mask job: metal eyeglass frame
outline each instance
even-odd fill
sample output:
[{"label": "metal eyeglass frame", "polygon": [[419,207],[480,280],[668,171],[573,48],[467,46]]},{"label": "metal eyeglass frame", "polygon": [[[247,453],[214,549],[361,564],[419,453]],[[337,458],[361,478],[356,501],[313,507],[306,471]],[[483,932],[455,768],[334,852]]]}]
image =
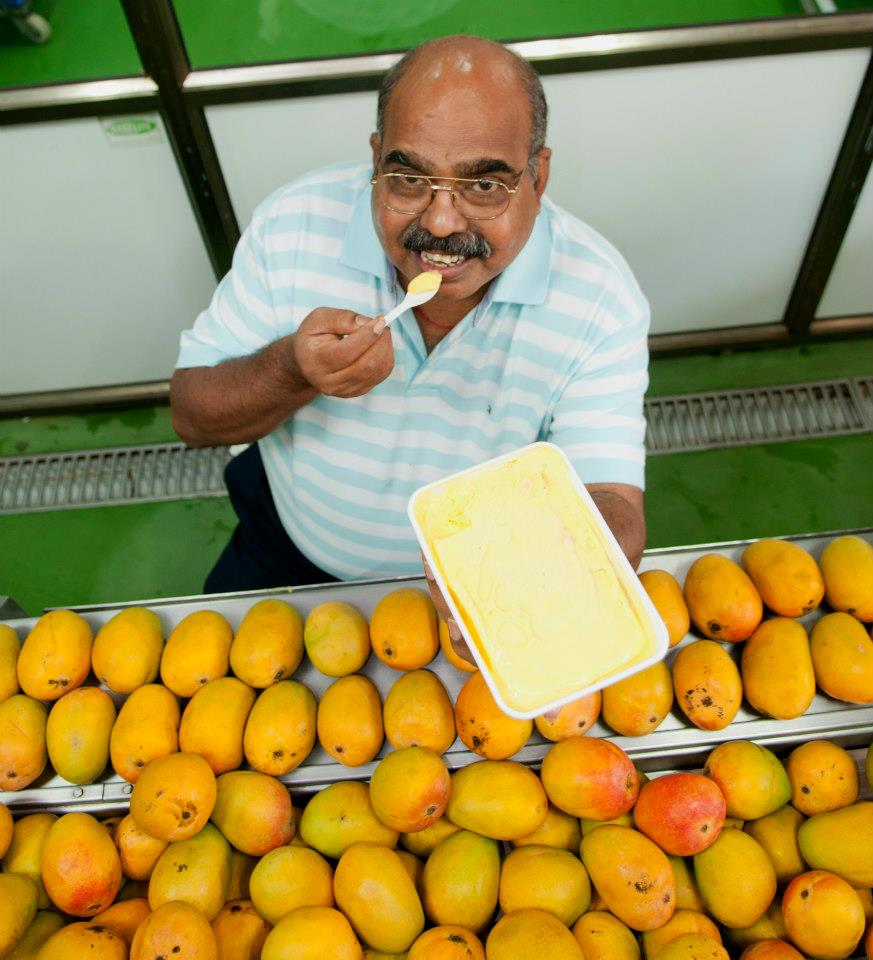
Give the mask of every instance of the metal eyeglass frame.
[{"label": "metal eyeglass frame", "polygon": [[497,185],[507,193],[506,205],[497,213],[492,216],[469,216],[461,214],[466,220],[491,220],[496,219],[508,210],[512,197],[519,191],[519,183],[524,174],[524,169],[519,175],[515,187],[508,187],[503,182],[486,177],[469,178],[451,177],[434,177],[422,174],[407,174],[396,172],[374,174],[370,180],[371,186],[376,187],[380,179],[408,177],[413,176],[428,182],[431,189],[431,197],[425,206],[420,210],[412,212],[400,210],[390,205],[384,200],[380,200],[381,204],[393,212],[406,216],[417,216],[422,214],[430,207],[438,191],[445,191],[450,193],[453,206],[457,211],[456,192],[453,186],[436,184],[433,180],[442,180],[449,181],[453,184],[458,182],[471,183],[487,182]]}]

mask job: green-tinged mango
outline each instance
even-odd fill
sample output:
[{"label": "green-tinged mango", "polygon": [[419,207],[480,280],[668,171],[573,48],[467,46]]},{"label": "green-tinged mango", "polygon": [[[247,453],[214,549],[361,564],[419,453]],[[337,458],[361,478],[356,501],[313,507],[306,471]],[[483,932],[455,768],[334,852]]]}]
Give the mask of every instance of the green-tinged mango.
[{"label": "green-tinged mango", "polygon": [[300,824],[300,834],[305,842],[324,856],[337,859],[355,842],[369,841],[391,847],[397,846],[398,833],[386,826],[377,818],[370,801],[368,784],[355,781],[341,781],[328,786],[313,796],[304,809]]},{"label": "green-tinged mango", "polygon": [[354,606],[342,601],[328,601],[313,608],[307,616],[304,627],[304,644],[309,658],[318,671],[329,677],[341,677],[357,672],[365,665],[370,653],[369,627],[365,617]]},{"label": "green-tinged mango", "polygon": [[12,838],[7,851],[0,864],[4,872],[27,875],[34,883],[38,891],[37,906],[39,910],[44,910],[51,906],[51,902],[44,888],[41,876],[41,863],[42,847],[47,833],[52,824],[58,819],[57,815],[49,813],[39,813],[22,816],[14,822]]},{"label": "green-tinged mango", "polygon": [[0,703],[0,790],[13,791],[24,789],[40,776],[47,763],[46,734],[47,711],[43,703],[24,694],[16,694]]},{"label": "green-tinged mango", "polygon": [[108,763],[111,731],[116,718],[115,704],[110,696],[98,687],[83,686],[66,694],[54,703],[48,716],[46,728],[46,738],[48,757],[57,774],[71,784],[90,784],[102,774]]},{"label": "green-tinged mango", "polygon": [[708,913],[727,928],[748,928],[763,915],[772,901],[777,889],[775,870],[763,847],[749,835],[740,830],[724,830],[710,847],[694,856],[695,879]]},{"label": "green-tinged mango", "polygon": [[775,869],[778,885],[783,888],[795,877],[807,869],[798,844],[798,832],[806,817],[790,804],[786,804],[779,809],[763,817],[748,821],[743,829],[761,845],[770,859]]},{"label": "green-tinged mango", "polygon": [[673,871],[676,889],[676,910],[692,910],[698,912],[705,912],[705,906],[701,897],[694,878],[693,872],[689,867],[689,861],[682,857],[668,855]]},{"label": "green-tinged mango", "polygon": [[428,918],[435,924],[458,925],[479,933],[493,917],[498,901],[500,874],[500,854],[497,842],[466,830],[459,830],[440,842],[430,855],[425,865],[421,886],[422,900]]},{"label": "green-tinged mango", "polygon": [[820,557],[819,564],[824,578],[827,602],[836,610],[846,612],[865,622],[873,622],[873,546],[867,540],[855,535],[846,535],[836,538],[827,544]]},{"label": "green-tinged mango", "polygon": [[148,897],[150,907],[154,912],[163,905],[175,901],[184,901],[199,910],[211,921],[216,917],[227,898],[231,875],[231,848],[227,841],[213,824],[206,824],[199,833],[189,839],[170,844],[158,860],[149,880]]},{"label": "green-tinged mango", "polygon": [[873,802],[861,801],[834,811],[812,815],[798,830],[798,842],[801,854],[810,867],[831,872],[844,879],[854,887],[873,887]]},{"label": "green-tinged mango", "polygon": [[783,940],[787,938],[781,906],[781,896],[777,895],[764,914],[753,924],[746,928],[724,928],[724,938],[731,946],[741,950],[761,940],[779,939]]},{"label": "green-tinged mango", "polygon": [[316,739],[316,701],[310,689],[295,680],[283,680],[268,687],[259,694],[248,716],[244,730],[243,747],[247,762],[253,769],[279,778],[297,768],[310,754]]},{"label": "green-tinged mango", "polygon": [[28,877],[18,874],[2,873],[0,877],[0,903],[3,907],[0,911],[0,957],[6,957],[21,941],[36,914],[38,894],[36,886]]},{"label": "green-tinged mango", "polygon": [[36,960],[39,951],[47,940],[64,925],[64,918],[58,913],[52,910],[39,910],[15,948],[4,960]]},{"label": "green-tinged mango", "polygon": [[306,906],[334,906],[333,870],[326,860],[315,850],[305,847],[289,846],[277,848],[259,859],[251,875],[249,886],[251,899],[259,915],[274,925],[293,910]]},{"label": "green-tinged mango", "polygon": [[804,715],[815,695],[815,676],[807,633],[803,626],[794,620],[783,617],[776,617],[764,621],[744,644],[741,657],[741,676],[744,695],[753,708],[766,716],[781,719],[791,719]]},{"label": "green-tinged mango", "polygon": [[778,809],[791,799],[791,783],[781,762],[771,751],[750,741],[729,741],[719,745],[708,755],[703,772],[717,783],[725,797],[728,816],[749,820],[764,816]]}]

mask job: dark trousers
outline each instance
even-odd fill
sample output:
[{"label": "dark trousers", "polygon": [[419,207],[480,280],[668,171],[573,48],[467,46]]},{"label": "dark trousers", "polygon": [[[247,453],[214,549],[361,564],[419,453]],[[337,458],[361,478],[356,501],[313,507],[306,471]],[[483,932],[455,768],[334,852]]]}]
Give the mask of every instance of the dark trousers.
[{"label": "dark trousers", "polygon": [[228,463],[223,474],[231,501],[239,521],[230,540],[206,580],[204,593],[218,593],[329,582],[337,580],[311,563],[297,548],[284,529],[275,506],[257,443],[253,443]]}]

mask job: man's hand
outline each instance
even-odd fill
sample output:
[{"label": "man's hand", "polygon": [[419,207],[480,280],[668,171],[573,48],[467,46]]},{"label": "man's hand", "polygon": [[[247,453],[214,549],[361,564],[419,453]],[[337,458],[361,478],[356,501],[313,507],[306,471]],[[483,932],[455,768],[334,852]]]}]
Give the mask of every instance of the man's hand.
[{"label": "man's hand", "polygon": [[431,568],[422,554],[422,562],[428,588],[440,619],[445,621],[453,649],[457,655],[478,668],[446,601],[435,579]]},{"label": "man's hand", "polygon": [[317,308],[304,319],[293,338],[293,363],[300,378],[319,393],[330,396],[348,398],[364,395],[390,375],[394,364],[392,340],[381,319],[373,319],[360,316],[351,311],[328,308]]}]

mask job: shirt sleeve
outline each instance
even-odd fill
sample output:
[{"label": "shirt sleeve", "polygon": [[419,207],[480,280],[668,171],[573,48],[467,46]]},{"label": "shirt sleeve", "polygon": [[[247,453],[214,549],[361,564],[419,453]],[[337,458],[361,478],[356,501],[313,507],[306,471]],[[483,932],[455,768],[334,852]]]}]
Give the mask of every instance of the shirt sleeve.
[{"label": "shirt sleeve", "polygon": [[275,307],[268,280],[269,266],[263,238],[265,219],[257,215],[241,237],[234,254],[232,268],[219,284],[208,308],[198,316],[192,328],[182,332],[176,367],[213,366],[225,360],[252,354],[278,338],[278,325]]},{"label": "shirt sleeve", "polygon": [[602,482],[625,483],[644,488],[645,472],[645,422],[643,402],[648,383],[648,348],[647,341],[650,314],[647,302],[637,293],[633,309],[599,309],[597,326],[601,332],[593,348],[584,351],[554,408],[547,438],[562,448],[585,483]]}]

